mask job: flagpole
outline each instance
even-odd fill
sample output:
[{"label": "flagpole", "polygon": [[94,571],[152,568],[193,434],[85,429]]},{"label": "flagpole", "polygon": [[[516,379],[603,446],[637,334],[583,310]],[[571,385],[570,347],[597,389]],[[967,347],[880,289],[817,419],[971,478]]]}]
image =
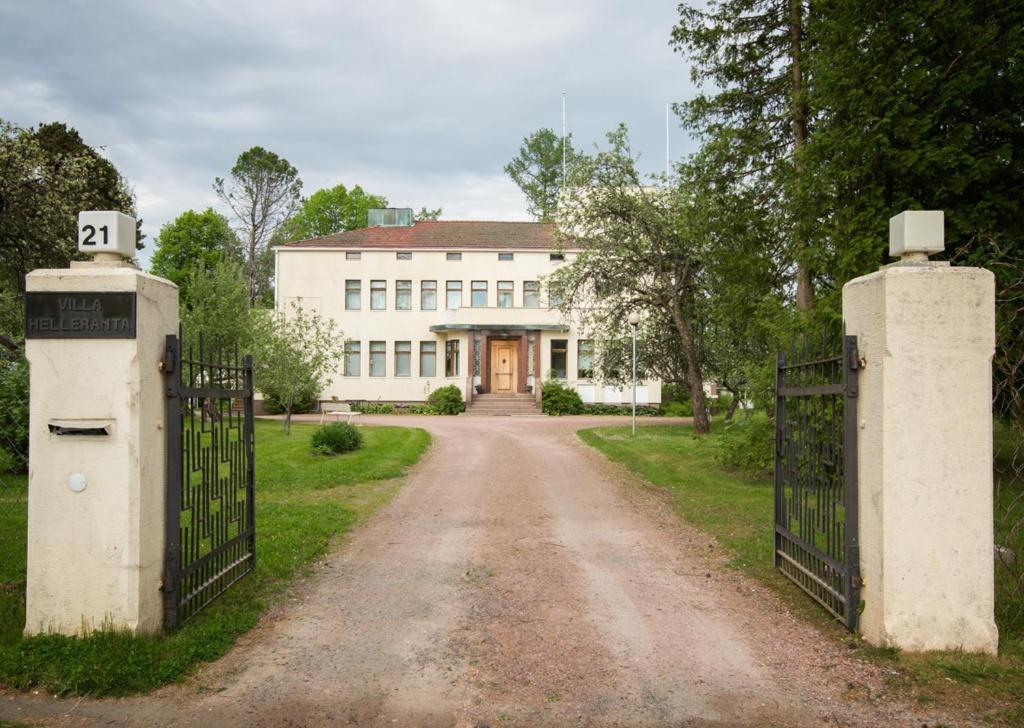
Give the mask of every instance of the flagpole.
[{"label": "flagpole", "polygon": [[670,108],[671,104],[666,103],[665,110],[665,134],[666,164],[666,177],[670,176],[670,126]]},{"label": "flagpole", "polygon": [[566,93],[562,91],[562,185],[564,189],[566,177]]}]

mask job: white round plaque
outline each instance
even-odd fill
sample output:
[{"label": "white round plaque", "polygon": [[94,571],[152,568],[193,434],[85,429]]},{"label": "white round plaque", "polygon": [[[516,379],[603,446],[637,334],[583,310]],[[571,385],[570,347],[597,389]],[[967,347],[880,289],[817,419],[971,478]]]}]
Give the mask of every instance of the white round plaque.
[{"label": "white round plaque", "polygon": [[68,486],[70,490],[77,493],[85,490],[87,486],[87,479],[85,475],[78,472],[76,472],[69,475],[68,480]]}]

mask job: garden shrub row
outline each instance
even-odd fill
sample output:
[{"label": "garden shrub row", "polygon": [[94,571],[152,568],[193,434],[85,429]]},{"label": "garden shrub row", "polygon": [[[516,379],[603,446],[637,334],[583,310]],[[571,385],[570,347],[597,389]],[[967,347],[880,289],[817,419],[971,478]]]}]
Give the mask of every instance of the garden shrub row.
[{"label": "garden shrub row", "polygon": [[372,402],[359,402],[351,405],[352,410],[358,412],[365,414],[394,414],[396,410],[396,406],[390,403]]},{"label": "garden shrub row", "polygon": [[385,402],[356,402],[351,405],[353,410],[365,414],[387,415],[404,413],[426,415],[457,415],[464,410],[463,396],[461,391],[456,385],[449,385],[433,391],[429,396],[425,404],[414,403],[407,405],[397,405]]},{"label": "garden shrub row", "polygon": [[[541,406],[544,413],[554,416],[577,415],[617,415],[624,416],[632,414],[632,407],[628,404],[619,405],[615,404],[592,403],[584,404],[576,390],[557,380],[550,380],[543,384]],[[692,416],[692,409],[685,414],[666,413],[663,407],[656,405],[637,405],[636,412],[638,416],[658,416],[664,414],[670,414],[674,416]]]}]

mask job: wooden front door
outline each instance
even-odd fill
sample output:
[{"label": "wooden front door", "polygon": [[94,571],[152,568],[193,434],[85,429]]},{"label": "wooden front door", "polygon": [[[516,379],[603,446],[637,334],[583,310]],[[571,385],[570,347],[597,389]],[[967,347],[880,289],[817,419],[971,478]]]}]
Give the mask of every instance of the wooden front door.
[{"label": "wooden front door", "polygon": [[490,357],[491,379],[490,388],[492,393],[515,393],[517,389],[518,373],[518,356],[519,342],[511,340],[496,340],[491,342]]}]

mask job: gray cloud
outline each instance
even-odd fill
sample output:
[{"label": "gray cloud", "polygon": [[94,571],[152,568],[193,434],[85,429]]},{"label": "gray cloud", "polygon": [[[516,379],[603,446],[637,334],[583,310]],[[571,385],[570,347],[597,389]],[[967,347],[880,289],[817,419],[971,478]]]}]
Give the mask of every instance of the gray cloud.
[{"label": "gray cloud", "polygon": [[[569,127],[578,145],[588,147],[621,121],[630,124],[634,143],[651,171],[662,169],[664,156],[664,105],[693,95],[687,65],[666,44],[676,13],[673,2],[595,0],[476,2],[453,0],[264,3],[256,2],[0,2],[0,116],[25,125],[60,119],[78,128],[89,144],[100,145],[135,187],[148,236],[183,210],[216,203],[210,188],[213,176],[225,174],[239,152],[257,143],[287,157],[300,171],[308,191],[339,182],[358,183],[400,205],[444,207],[446,218],[526,219],[524,200],[500,168],[514,155],[522,136],[544,125],[559,129],[561,92],[568,93]],[[674,157],[691,147],[683,132],[673,129]]]}]

